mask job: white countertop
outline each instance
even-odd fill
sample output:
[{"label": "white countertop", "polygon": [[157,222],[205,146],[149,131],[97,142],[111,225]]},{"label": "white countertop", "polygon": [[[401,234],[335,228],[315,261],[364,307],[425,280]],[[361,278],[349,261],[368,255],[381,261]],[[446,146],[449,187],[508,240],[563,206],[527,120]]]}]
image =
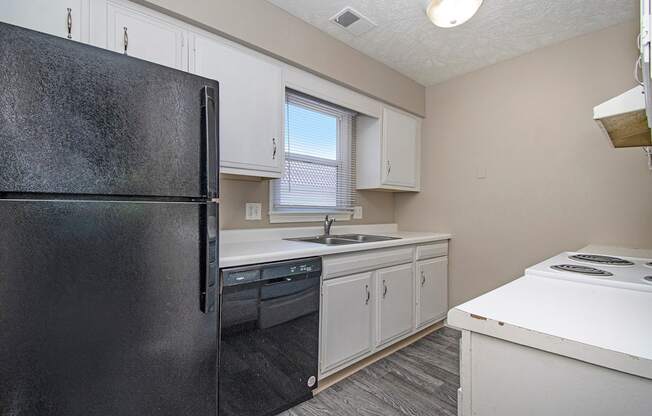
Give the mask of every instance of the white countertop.
[{"label": "white countertop", "polygon": [[[652,379],[652,293],[632,290],[615,288],[534,276],[525,276],[450,310],[448,316],[449,325],[570,357],[606,367]],[[615,251],[610,246],[600,250],[598,246],[590,246],[578,251],[596,254],[631,255],[631,250]],[[646,255],[645,251],[639,251],[640,256]]]},{"label": "white countertop", "polygon": [[231,267],[314,256],[321,256],[339,253],[344,253],[374,249],[447,240],[451,238],[451,234],[420,232],[405,232],[397,230],[395,223],[369,226],[334,226],[331,232],[332,235],[351,233],[369,234],[396,237],[401,239],[385,241],[332,246],[308,242],[288,241],[282,238],[304,237],[322,234],[322,229],[318,227],[284,228],[249,230],[229,230],[221,232],[219,256],[221,268]]}]

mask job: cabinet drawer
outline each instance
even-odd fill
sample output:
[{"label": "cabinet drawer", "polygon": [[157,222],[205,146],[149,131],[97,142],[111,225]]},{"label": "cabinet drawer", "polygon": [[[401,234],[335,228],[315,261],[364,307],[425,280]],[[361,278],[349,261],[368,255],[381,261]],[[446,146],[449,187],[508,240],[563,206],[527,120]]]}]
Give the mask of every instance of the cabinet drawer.
[{"label": "cabinet drawer", "polygon": [[437,257],[446,256],[448,253],[448,242],[440,242],[442,243],[437,243],[418,246],[416,249],[416,260],[422,260]]},{"label": "cabinet drawer", "polygon": [[400,264],[409,263],[413,261],[414,250],[413,246],[396,248],[375,250],[347,254],[328,256],[323,258],[323,279],[325,280],[341,276],[364,272],[365,271],[374,270]]}]

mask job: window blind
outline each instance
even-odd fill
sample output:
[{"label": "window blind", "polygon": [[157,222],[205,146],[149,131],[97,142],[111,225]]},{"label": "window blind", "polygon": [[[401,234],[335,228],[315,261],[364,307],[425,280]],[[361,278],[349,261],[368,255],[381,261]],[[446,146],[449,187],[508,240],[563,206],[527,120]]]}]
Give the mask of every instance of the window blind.
[{"label": "window blind", "polygon": [[285,156],[285,167],[283,177],[272,182],[272,212],[310,212],[333,213],[352,210],[355,203],[355,112],[288,89],[286,97]]}]

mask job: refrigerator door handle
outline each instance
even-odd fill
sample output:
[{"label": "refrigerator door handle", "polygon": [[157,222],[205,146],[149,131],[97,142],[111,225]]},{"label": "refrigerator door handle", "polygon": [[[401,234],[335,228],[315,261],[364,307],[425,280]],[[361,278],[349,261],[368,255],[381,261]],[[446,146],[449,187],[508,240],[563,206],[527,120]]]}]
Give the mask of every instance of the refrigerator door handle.
[{"label": "refrigerator door handle", "polygon": [[202,238],[202,251],[201,280],[200,285],[201,289],[200,304],[201,311],[208,314],[216,312],[217,304],[217,293],[218,260],[218,256],[217,211],[218,213],[217,203],[211,202],[207,202],[203,207],[202,217],[205,228]]},{"label": "refrigerator door handle", "polygon": [[203,86],[201,93],[202,125],[202,137],[205,155],[204,176],[204,190],[206,198],[218,198],[218,187],[217,183],[218,171],[218,117],[217,106],[218,92],[215,87]]}]

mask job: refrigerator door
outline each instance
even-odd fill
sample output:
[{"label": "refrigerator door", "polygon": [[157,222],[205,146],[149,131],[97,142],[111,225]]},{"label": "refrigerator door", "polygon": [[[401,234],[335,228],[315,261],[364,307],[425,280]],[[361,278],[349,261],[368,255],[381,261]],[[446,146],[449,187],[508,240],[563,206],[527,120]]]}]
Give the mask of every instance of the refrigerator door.
[{"label": "refrigerator door", "polygon": [[0,414],[18,416],[37,415],[60,416],[141,416],[216,415],[216,373],[218,319],[214,286],[217,270],[216,220],[217,208],[215,203],[136,203],[114,202],[28,201],[0,201],[0,305]]},{"label": "refrigerator door", "polygon": [[212,198],[217,196],[218,149],[217,138],[217,82],[134,58],[64,39],[0,23],[0,160],[0,193],[37,193],[93,195],[129,195],[145,197],[167,197]]}]

